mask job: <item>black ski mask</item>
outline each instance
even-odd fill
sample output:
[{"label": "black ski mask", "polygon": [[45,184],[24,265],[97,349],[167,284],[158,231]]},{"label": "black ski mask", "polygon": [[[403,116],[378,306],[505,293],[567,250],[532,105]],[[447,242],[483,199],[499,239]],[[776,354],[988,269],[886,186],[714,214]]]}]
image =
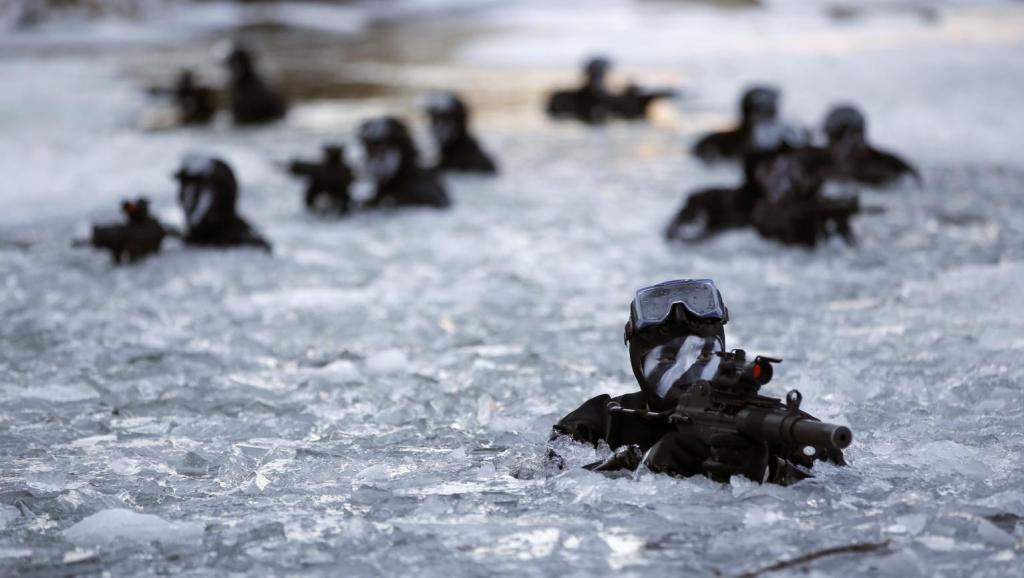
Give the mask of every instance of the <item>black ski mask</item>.
[{"label": "black ski mask", "polygon": [[669,281],[638,290],[632,303],[630,318],[625,327],[625,340],[628,345],[633,372],[652,409],[661,410],[673,406],[676,395],[700,379],[710,379],[720,359],[714,354],[725,349],[724,325],[728,320],[728,312],[713,281],[709,279]]}]

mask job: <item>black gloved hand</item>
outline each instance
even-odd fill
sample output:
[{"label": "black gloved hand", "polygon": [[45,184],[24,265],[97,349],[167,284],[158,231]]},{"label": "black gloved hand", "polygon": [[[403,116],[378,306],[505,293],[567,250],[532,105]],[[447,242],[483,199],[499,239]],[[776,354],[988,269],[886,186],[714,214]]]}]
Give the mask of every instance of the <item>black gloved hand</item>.
[{"label": "black gloved hand", "polygon": [[622,470],[635,470],[638,466],[643,458],[643,454],[639,447],[635,445],[619,447],[610,457],[602,461],[586,465],[584,469],[601,472],[610,472]]},{"label": "black gloved hand", "polygon": [[703,464],[704,471],[712,479],[719,482],[728,483],[732,475],[742,475],[756,482],[761,483],[766,480],[768,474],[769,452],[767,443],[753,441],[739,434],[729,433],[720,433],[712,435],[709,441],[711,455]]},{"label": "black gloved hand", "polygon": [[698,437],[678,432],[670,432],[661,437],[647,453],[644,459],[644,464],[653,472],[686,477],[702,473],[702,465],[709,457],[709,448]]}]

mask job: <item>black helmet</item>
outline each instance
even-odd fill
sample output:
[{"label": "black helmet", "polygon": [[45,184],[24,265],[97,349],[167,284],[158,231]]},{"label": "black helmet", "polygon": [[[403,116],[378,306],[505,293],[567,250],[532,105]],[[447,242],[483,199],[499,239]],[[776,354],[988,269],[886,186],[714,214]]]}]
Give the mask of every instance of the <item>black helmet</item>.
[{"label": "black helmet", "polygon": [[229,69],[233,78],[237,80],[249,77],[254,74],[255,70],[254,58],[252,53],[247,46],[240,42],[233,42],[228,49],[225,62]]},{"label": "black helmet", "polygon": [[603,56],[595,56],[587,60],[584,65],[584,71],[589,76],[600,75],[606,73],[611,66],[611,63],[609,59]]},{"label": "black helmet", "polygon": [[766,86],[755,86],[745,90],[740,103],[740,112],[743,122],[748,123],[756,121],[772,120],[777,117],[780,94],[777,89]]},{"label": "black helmet", "polygon": [[465,103],[460,99],[458,95],[452,92],[436,92],[428,95],[424,100],[424,108],[428,114],[432,116],[437,115],[447,115],[466,118],[467,114],[467,109]]},{"label": "black helmet", "polygon": [[360,139],[365,146],[379,145],[384,144],[404,145],[412,143],[412,139],[406,126],[401,120],[390,116],[385,116],[364,121],[360,126],[358,133]]},{"label": "black helmet", "polygon": [[408,130],[403,122],[394,117],[387,116],[364,121],[357,132],[366,152],[366,170],[378,182],[388,181],[403,173],[416,164],[418,157],[417,149]]},{"label": "black helmet", "polygon": [[208,233],[214,233],[226,223],[234,219],[238,188],[237,181],[229,165],[215,157],[194,154],[186,156],[181,167],[173,176],[179,181],[179,202],[185,214],[189,235],[200,237]]},{"label": "black helmet", "polygon": [[438,142],[444,145],[457,141],[467,133],[468,109],[466,105],[456,94],[449,92],[441,92],[429,95],[425,100],[424,107],[430,117],[431,131]]},{"label": "black helmet", "polygon": [[725,349],[724,325],[728,322],[728,311],[714,282],[709,279],[680,279],[638,289],[631,304],[630,318],[625,327],[625,340],[629,348],[632,369],[651,406],[659,408],[669,403],[668,388],[659,383],[661,374],[655,379],[644,369],[648,354],[667,347],[674,355],[685,349],[697,354],[707,354]]},{"label": "black helmet", "polygon": [[841,140],[844,136],[864,136],[866,132],[866,120],[863,114],[856,108],[850,105],[840,105],[832,108],[827,115],[824,122],[824,130],[830,142]]}]

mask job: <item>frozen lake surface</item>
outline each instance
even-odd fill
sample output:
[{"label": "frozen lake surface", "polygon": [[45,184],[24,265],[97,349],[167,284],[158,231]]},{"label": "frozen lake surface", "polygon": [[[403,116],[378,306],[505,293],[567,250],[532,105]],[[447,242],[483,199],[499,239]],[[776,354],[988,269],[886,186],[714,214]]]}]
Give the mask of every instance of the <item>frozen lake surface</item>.
[{"label": "frozen lake surface", "polygon": [[[374,87],[368,98],[300,97],[286,123],[262,129],[139,130],[147,105],[139,86],[171,77],[181,64],[203,64],[214,81],[208,48],[221,36],[202,30],[193,35],[90,42],[49,29],[0,39],[0,199],[0,344],[0,575],[331,575],[737,575],[823,548],[889,540],[881,551],[831,556],[802,566],[813,576],[1006,576],[1024,573],[1024,384],[1017,366],[1024,351],[1024,113],[1024,6],[1013,2],[875,3],[864,13],[806,11],[798,1],[724,12],[702,4],[609,1],[588,12],[523,1],[432,19],[414,34],[396,24],[366,38],[270,34],[268,68],[282,71],[313,47],[329,46],[338,59],[307,64],[311,71],[337,66],[338,87]],[[651,475],[611,479],[579,469],[549,472],[543,462],[550,424],[592,395],[635,390],[621,333],[634,289],[676,277],[714,277],[730,309],[729,345],[784,358],[766,392],[801,389],[809,412],[854,429],[849,468],[818,466],[817,477],[786,488]],[[782,86],[786,115],[816,124],[833,101],[861,103],[877,144],[902,152],[919,165],[926,184],[864,194],[886,212],[858,219],[859,246],[827,245],[814,252],[778,246],[741,231],[689,248],[664,244],[660,229],[690,189],[736,182],[734,170],[702,167],[684,154],[695,134],[730,119],[739,88],[760,79]],[[359,214],[339,221],[313,218],[302,211],[299,184],[280,173],[273,162],[317,153],[325,139],[351,143],[353,126],[367,114],[405,112],[425,137],[414,94],[453,85],[479,105],[476,128],[505,171],[499,179],[449,178],[454,210]],[[241,212],[275,243],[275,252],[187,250],[176,244],[136,267],[113,268],[105,254],[68,248],[91,219],[112,218],[120,198],[148,193],[162,218],[179,221],[170,175],[186,150],[213,151],[232,163],[241,181]],[[610,53],[641,82],[680,84],[686,97],[658,110],[653,126],[618,124],[596,129],[547,122],[537,108],[545,89],[574,82],[576,62],[598,48]],[[594,450],[571,450],[573,466],[594,459]]]}]

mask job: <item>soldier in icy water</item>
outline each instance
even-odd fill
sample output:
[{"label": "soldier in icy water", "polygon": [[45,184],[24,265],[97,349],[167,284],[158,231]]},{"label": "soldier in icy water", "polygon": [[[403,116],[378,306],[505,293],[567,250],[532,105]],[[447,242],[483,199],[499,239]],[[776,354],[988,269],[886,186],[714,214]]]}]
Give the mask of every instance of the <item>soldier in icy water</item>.
[{"label": "soldier in icy water", "polygon": [[849,220],[861,210],[858,196],[848,194],[841,197],[826,196],[824,188],[829,171],[829,162],[823,151],[809,147],[803,130],[780,123],[760,123],[751,130],[748,149],[743,156],[744,179],[740,187],[704,189],[690,195],[668,226],[665,233],[668,240],[699,241],[729,229],[751,226],[763,236],[786,243],[811,247],[834,234],[852,244],[854,239]]},{"label": "soldier in icy water", "polygon": [[270,244],[244,220],[236,212],[238,185],[232,170],[223,160],[207,156],[191,155],[185,158],[181,167],[174,175],[179,183],[179,202],[184,212],[186,228],[183,238],[186,243],[191,245],[216,247],[249,246],[270,250]]},{"label": "soldier in icy water", "polygon": [[697,141],[692,153],[707,162],[728,159],[738,159],[744,156],[749,144],[754,127],[761,123],[777,123],[778,113],[779,91],[773,88],[764,86],[755,86],[745,91],[740,102],[740,124],[732,130],[708,134]]},{"label": "soldier in icy water", "polygon": [[430,118],[431,131],[437,145],[439,153],[437,168],[441,170],[490,174],[498,172],[495,163],[482,149],[469,130],[469,110],[465,103],[455,94],[446,92],[430,95],[425,102],[425,108]]},{"label": "soldier in icy water", "polygon": [[888,185],[908,176],[920,181],[919,175],[911,165],[897,156],[875,148],[868,142],[866,134],[866,118],[857,108],[847,105],[841,105],[831,108],[824,121],[824,130],[827,137],[826,151],[829,159],[831,177],[839,179],[850,180],[873,186],[883,186]]},{"label": "soldier in icy water", "polygon": [[674,96],[675,92],[669,89],[646,89],[630,83],[621,94],[613,94],[607,88],[605,82],[611,62],[602,56],[589,59],[584,66],[584,84],[575,90],[556,91],[550,96],[547,107],[548,114],[555,118],[572,118],[586,123],[597,124],[614,117],[630,120],[642,119],[646,117],[649,106],[655,100]]},{"label": "soldier in icy water", "polygon": [[292,161],[287,166],[290,173],[306,179],[307,185],[304,197],[305,204],[311,211],[319,213],[344,214],[349,211],[351,202],[349,191],[353,178],[352,173],[345,161],[343,147],[336,145],[328,145],[323,148],[323,158],[321,162]]},{"label": "soldier in icy water", "polygon": [[[717,378],[726,362],[724,326],[730,317],[713,280],[675,280],[637,290],[625,331],[632,369],[641,391],[612,398],[606,394],[592,398],[554,425],[553,439],[560,435],[570,436],[576,441],[594,445],[606,442],[614,452],[608,459],[584,467],[594,471],[632,470],[643,464],[653,471],[682,476],[704,475],[720,481],[726,481],[738,474],[758,482],[789,483],[806,477],[817,458],[844,465],[842,450],[834,448],[817,453],[769,442],[768,438],[730,430],[726,427],[709,435],[687,427],[686,418],[673,422],[678,400]],[[774,410],[786,423],[807,425],[839,438],[837,447],[846,447],[852,438],[847,428],[821,423],[799,409],[799,392],[791,392],[787,397],[787,405],[794,396],[796,406],[788,410]],[[747,366],[763,384],[771,378],[770,362],[759,358]],[[551,457],[558,463],[561,458],[552,451]]]},{"label": "soldier in icy water", "polygon": [[244,46],[236,44],[231,50],[227,58],[227,64],[230,76],[231,110],[235,124],[254,124],[271,122],[282,118],[286,112],[286,105],[284,99],[267,85],[258,74],[251,53]]},{"label": "soldier in icy water", "polygon": [[363,122],[359,130],[359,137],[365,149],[365,170],[375,186],[375,194],[364,206],[371,207],[429,206],[443,209],[451,203],[436,171],[419,166],[419,156],[415,145],[404,123],[393,117],[382,117]]},{"label": "soldier in icy water", "polygon": [[784,155],[803,156],[807,144],[801,131],[785,124],[763,122],[751,128],[746,138],[749,144],[743,158],[743,181],[738,188],[720,187],[701,190],[690,195],[666,229],[666,237],[670,240],[695,241],[705,239],[725,230],[752,225],[753,208],[768,195],[772,188],[780,189],[789,187],[777,177],[773,167],[784,159]]},{"label": "soldier in icy water", "polygon": [[174,88],[152,88],[148,90],[151,94],[169,96],[173,98],[177,109],[178,121],[182,124],[206,124],[212,119],[216,111],[213,91],[209,88],[196,83],[193,73],[189,69],[184,69],[179,72]]}]

